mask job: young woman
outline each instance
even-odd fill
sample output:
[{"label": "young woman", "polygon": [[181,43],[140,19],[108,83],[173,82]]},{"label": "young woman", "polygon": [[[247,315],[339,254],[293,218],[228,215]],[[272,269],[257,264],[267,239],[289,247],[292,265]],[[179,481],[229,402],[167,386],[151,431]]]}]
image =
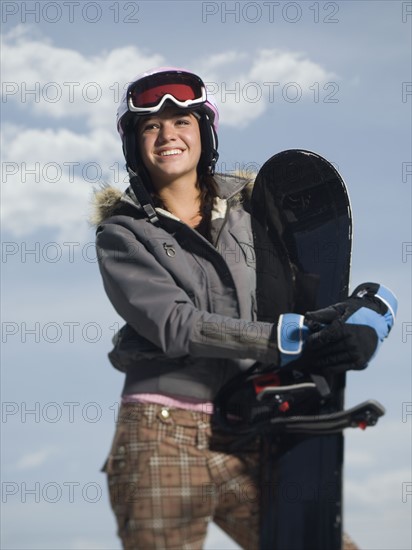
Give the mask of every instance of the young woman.
[{"label": "young woman", "polygon": [[[212,422],[213,399],[226,382],[255,363],[279,366],[284,358],[276,336],[284,333],[277,325],[281,314],[293,310],[294,292],[292,269],[286,257],[264,242],[274,262],[265,308],[272,313],[263,320],[259,314],[256,287],[257,278],[251,220],[247,202],[248,180],[240,177],[214,175],[217,153],[218,112],[201,79],[190,72],[171,68],[162,68],[147,73],[134,80],[124,96],[118,111],[118,123],[131,184],[124,194],[107,187],[98,194],[97,250],[104,287],[114,307],[126,323],[110,356],[113,365],[126,373],[118,424],[110,453],[104,469],[108,476],[111,502],[118,524],[118,533],[125,549],[202,549],[209,521],[214,521],[243,548],[259,549],[259,459],[257,442],[237,453],[229,452],[231,437],[220,432]],[[333,355],[333,345],[326,357]]]}]

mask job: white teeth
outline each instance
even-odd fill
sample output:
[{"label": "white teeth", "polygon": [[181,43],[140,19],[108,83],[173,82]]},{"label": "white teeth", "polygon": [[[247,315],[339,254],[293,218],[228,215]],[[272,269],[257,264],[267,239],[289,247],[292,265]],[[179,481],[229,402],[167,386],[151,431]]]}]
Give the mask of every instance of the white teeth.
[{"label": "white teeth", "polygon": [[167,156],[181,154],[182,152],[182,150],[178,149],[171,149],[173,150],[168,150],[160,152],[160,156]]}]

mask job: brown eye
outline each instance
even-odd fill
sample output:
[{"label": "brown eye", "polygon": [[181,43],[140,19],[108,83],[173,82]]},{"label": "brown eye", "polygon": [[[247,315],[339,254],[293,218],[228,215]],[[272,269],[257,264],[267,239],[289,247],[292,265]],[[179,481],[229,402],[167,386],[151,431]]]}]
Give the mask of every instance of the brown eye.
[{"label": "brown eye", "polygon": [[144,132],[150,131],[158,128],[159,126],[157,123],[153,122],[151,123],[147,123],[143,125],[141,131]]}]

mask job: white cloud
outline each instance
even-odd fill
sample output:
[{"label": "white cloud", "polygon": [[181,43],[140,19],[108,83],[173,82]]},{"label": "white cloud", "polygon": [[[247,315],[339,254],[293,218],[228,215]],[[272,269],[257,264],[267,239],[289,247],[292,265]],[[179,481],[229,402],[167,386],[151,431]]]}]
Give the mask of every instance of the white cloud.
[{"label": "white cloud", "polygon": [[21,470],[26,470],[34,468],[41,466],[53,455],[58,451],[53,447],[47,447],[38,451],[30,452],[24,455],[17,461],[16,465],[16,469]]},{"label": "white cloud", "polygon": [[250,72],[250,78],[263,82],[267,80],[284,84],[295,82],[303,88],[311,86],[316,82],[323,82],[327,79],[337,79],[336,75],[323,69],[320,65],[312,61],[302,52],[296,52],[284,51],[277,49],[270,50],[265,49],[259,51],[255,61]]},{"label": "white cloud", "polygon": [[[90,128],[103,127],[113,128],[114,110],[125,84],[135,75],[151,67],[167,64],[163,56],[155,53],[148,54],[134,46],[130,46],[107,51],[98,56],[86,56],[72,49],[55,47],[48,40],[33,38],[32,30],[20,30],[4,36],[3,73],[4,77],[3,94],[5,102],[18,101],[22,108],[57,119],[74,116],[81,117]],[[262,49],[250,53],[234,50],[213,55],[197,61],[197,70],[210,85],[209,88],[219,101],[222,113],[222,121],[228,125],[245,126],[264,112],[277,95],[288,93],[289,100],[294,101],[294,95],[305,89],[308,98],[313,96],[307,91],[315,82],[322,83],[329,79],[337,79],[336,75],[310,59],[302,52],[285,51],[277,49]],[[133,66],[133,75],[129,72]],[[285,93],[285,86],[290,86]]]},{"label": "white cloud", "polygon": [[63,127],[55,129],[25,129],[7,124],[4,131],[2,173],[2,226],[14,236],[21,237],[39,229],[47,228],[55,232],[55,239],[84,241],[89,231],[87,223],[89,203],[93,187],[101,181],[120,181],[123,163],[121,156],[120,143],[115,134],[103,129],[95,129],[86,134],[78,134]]},{"label": "white cloud", "polygon": [[49,128],[45,129],[13,127],[9,125],[6,130],[7,140],[4,140],[3,157],[9,160],[13,159],[18,162],[26,161],[27,165],[37,162],[44,164],[52,162],[64,162],[87,161],[93,159],[113,158],[113,150],[118,148],[120,142],[115,133],[99,129],[95,129],[85,134],[79,134],[63,127],[55,129]]},{"label": "white cloud", "polygon": [[219,103],[222,123],[232,126],[245,127],[252,121],[262,115],[272,103],[283,101],[292,103],[308,98],[312,99],[317,87],[323,85],[328,81],[334,81],[338,79],[336,74],[325,69],[320,65],[312,61],[302,52],[285,51],[277,49],[262,49],[248,54],[241,52],[231,51],[213,56],[206,61],[200,60],[201,73],[208,84],[208,88],[214,95]]},{"label": "white cloud", "polygon": [[357,450],[351,450],[345,453],[345,461],[353,467],[353,466],[357,467],[370,466],[374,464],[374,457],[370,453],[365,450],[361,450],[355,449]]},{"label": "white cloud", "polygon": [[397,506],[402,500],[402,490],[406,483],[410,483],[411,473],[407,467],[396,471],[377,471],[366,476],[360,480],[348,480],[346,484],[346,495],[352,506],[365,506],[379,508],[382,506]]},{"label": "white cloud", "polygon": [[[99,181],[114,181],[122,188],[125,176],[120,142],[115,129],[115,112],[125,84],[136,74],[154,66],[167,65],[163,56],[156,53],[147,53],[134,46],[118,48],[93,56],[87,56],[74,49],[57,47],[28,26],[19,26],[3,38],[3,107],[12,107],[28,115],[25,124],[16,125],[6,121],[3,135],[2,178],[3,228],[20,237],[44,228],[54,231],[57,239],[85,239],[88,231],[86,223],[88,204],[93,184]],[[199,71],[220,104],[221,121],[229,126],[245,127],[265,112],[283,87],[293,81],[295,88],[288,91],[293,99],[297,87],[306,87],[315,81],[322,81],[333,76],[301,53],[283,51],[273,49],[248,53],[234,50],[198,60]],[[79,129],[73,130],[73,124],[78,124]]]},{"label": "white cloud", "polygon": [[[89,128],[115,128],[115,112],[123,87],[133,76],[151,67],[164,64],[164,57],[158,54],[148,55],[134,46],[123,47],[104,52],[98,56],[87,56],[73,49],[55,47],[50,41],[33,37],[30,27],[25,30],[16,31],[5,36],[3,46],[3,84],[2,89],[3,101],[18,101],[20,107],[36,114],[58,119],[77,117],[86,123]],[[133,74],[129,73],[133,67]]]}]

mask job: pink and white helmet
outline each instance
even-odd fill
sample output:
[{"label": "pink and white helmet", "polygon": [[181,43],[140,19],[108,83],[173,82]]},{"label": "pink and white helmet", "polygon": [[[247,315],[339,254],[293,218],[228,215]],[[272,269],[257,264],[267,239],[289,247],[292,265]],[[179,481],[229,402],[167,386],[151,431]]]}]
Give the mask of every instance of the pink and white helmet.
[{"label": "pink and white helmet", "polygon": [[218,146],[217,132],[219,117],[217,106],[212,96],[208,94],[206,86],[198,76],[184,69],[172,67],[161,67],[141,74],[132,81],[123,95],[117,113],[117,128],[122,140],[124,153],[127,165],[134,171],[138,170],[140,163],[135,134],[135,126],[137,118],[159,112],[167,105],[173,104],[183,109],[198,113],[202,145],[202,154],[199,164],[200,170],[209,173],[213,173],[218,156],[217,150]]}]

